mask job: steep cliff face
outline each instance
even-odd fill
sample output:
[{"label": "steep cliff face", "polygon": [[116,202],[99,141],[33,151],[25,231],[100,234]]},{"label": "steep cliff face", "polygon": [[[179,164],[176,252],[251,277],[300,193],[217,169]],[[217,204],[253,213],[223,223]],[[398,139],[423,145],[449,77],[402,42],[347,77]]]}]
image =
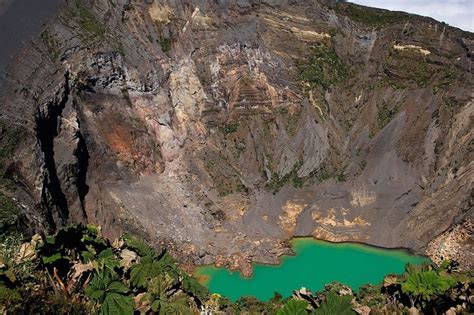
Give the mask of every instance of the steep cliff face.
[{"label": "steep cliff face", "polygon": [[[14,137],[13,158],[1,158],[5,183],[17,183],[13,193],[24,205],[27,213],[37,228],[53,229],[68,222],[95,222],[112,238],[124,229],[139,232],[154,242],[167,244],[184,262],[233,264],[241,268],[251,261],[275,262],[279,254],[289,251],[284,243],[290,236],[307,235],[334,241],[359,241],[387,247],[409,247],[419,252],[440,253],[444,234],[471,225],[473,177],[473,35],[426,18],[341,3],[276,0],[244,1],[94,1],[71,1],[12,65],[1,108],[2,146]],[[453,251],[444,255],[472,254],[472,229]],[[464,259],[466,268],[472,259]]]}]

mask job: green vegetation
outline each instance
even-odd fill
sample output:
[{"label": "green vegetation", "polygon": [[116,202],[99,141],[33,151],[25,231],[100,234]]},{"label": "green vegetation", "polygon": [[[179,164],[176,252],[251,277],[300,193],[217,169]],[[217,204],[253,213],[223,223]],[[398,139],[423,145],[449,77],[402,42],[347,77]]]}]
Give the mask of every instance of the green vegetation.
[{"label": "green vegetation", "polygon": [[279,108],[278,112],[284,119],[285,124],[285,128],[289,136],[295,136],[296,133],[298,129],[298,123],[301,118],[303,111],[300,107],[290,111],[287,107],[281,107],[283,108]]},{"label": "green vegetation", "polygon": [[[0,310],[4,313],[73,314],[131,314],[135,313],[172,314],[198,314],[201,307],[216,314],[261,314],[355,314],[354,309],[366,305],[375,313],[407,313],[409,307],[413,306],[425,313],[443,313],[452,306],[464,304],[466,313],[474,311],[471,304],[465,302],[473,292],[472,273],[456,273],[456,263],[447,261],[439,269],[430,265],[408,266],[404,275],[388,276],[382,285],[365,285],[355,295],[349,288],[337,283],[326,285],[324,289],[313,296],[309,293],[302,298],[299,293],[292,297],[283,299],[278,293],[266,303],[253,297],[243,297],[234,303],[217,294],[210,295],[196,280],[181,270],[165,250],[156,251],[142,240],[126,234],[112,244],[101,236],[100,228],[90,226],[65,226],[56,235],[43,237],[36,235],[27,243],[21,233],[2,230],[0,249]],[[8,202],[2,202],[1,207],[4,214],[3,208],[13,206]]]},{"label": "green vegetation", "polygon": [[433,93],[436,94],[441,90],[446,90],[451,87],[451,86],[455,80],[456,80],[458,75],[457,72],[452,69],[446,69],[442,74],[440,78],[439,79],[437,84],[433,86]]},{"label": "green vegetation", "polygon": [[365,285],[359,288],[358,295],[358,303],[371,307],[376,307],[380,305],[385,305],[389,303],[389,296],[381,292],[386,288],[383,288],[382,283],[378,285]]},{"label": "green vegetation", "polygon": [[60,44],[54,35],[49,32],[46,30],[41,34],[41,38],[48,48],[50,54],[53,61],[59,61],[61,54],[61,49]]},{"label": "green vegetation", "polygon": [[303,187],[304,183],[304,179],[299,177],[298,176],[298,171],[302,165],[303,163],[301,159],[294,164],[291,172],[287,174],[282,177],[278,176],[278,174],[274,173],[272,174],[272,178],[269,183],[268,182],[266,186],[268,190],[269,189],[276,191],[280,190],[283,186],[289,183],[291,183],[295,188],[299,188]]},{"label": "green vegetation", "polygon": [[322,182],[332,177],[331,173],[329,172],[327,167],[326,164],[322,164],[316,174],[316,179],[320,182]]},{"label": "green vegetation", "polygon": [[23,226],[24,218],[21,211],[13,201],[1,192],[0,193],[0,241],[2,240],[1,237],[2,236],[13,234],[17,231],[22,230]]},{"label": "green vegetation", "polygon": [[85,295],[101,305],[100,312],[102,314],[129,314],[133,313],[134,305],[132,297],[129,293],[128,287],[122,283],[117,275],[105,269],[95,276],[85,289]]},{"label": "green vegetation", "polygon": [[14,166],[12,162],[12,158],[20,140],[20,139],[24,139],[24,130],[20,128],[16,128],[12,126],[7,127],[3,122],[0,122],[0,187],[3,187],[9,190],[14,190],[18,181],[17,176],[14,171]]},{"label": "green vegetation", "polygon": [[56,235],[43,237],[35,235],[31,242],[23,243],[22,237],[15,234],[10,234],[3,237],[0,249],[1,264],[0,271],[0,304],[7,313],[40,313],[44,314],[57,313],[89,314],[98,312],[102,314],[133,314],[134,310],[145,312],[152,311],[161,314],[194,314],[207,296],[207,290],[196,281],[180,269],[166,251],[155,251],[144,242],[132,236],[126,235],[113,245],[101,236],[100,229],[93,226],[65,226]]},{"label": "green vegetation", "polygon": [[[412,88],[412,87],[425,88],[432,80],[433,74],[436,72],[432,65],[427,64],[426,57],[416,52],[410,51],[402,51],[392,50],[383,67],[383,71],[386,76],[379,84],[387,84],[395,89]],[[452,80],[449,77],[445,80]]]},{"label": "green vegetation", "polygon": [[290,300],[278,311],[277,315],[298,315],[307,314],[308,303],[306,301],[300,300]]},{"label": "green vegetation", "polygon": [[95,15],[86,7],[79,1],[75,1],[73,5],[67,10],[66,14],[66,18],[76,21],[79,25],[81,32],[81,37],[84,41],[88,41],[99,40],[104,38],[106,32],[106,28],[104,24],[99,21]]},{"label": "green vegetation", "polygon": [[377,105],[377,116],[375,124],[371,128],[369,133],[369,137],[372,138],[389,123],[396,115],[399,111],[400,107],[400,103],[393,104],[385,102],[384,101],[381,105]]},{"label": "green vegetation", "polygon": [[173,39],[172,39],[168,37],[160,36],[159,39],[159,43],[163,52],[166,53],[167,53],[171,50],[173,42]]},{"label": "green vegetation", "polygon": [[336,175],[336,179],[338,182],[342,182],[346,181],[345,172],[344,168],[343,170],[339,171]]},{"label": "green vegetation", "polygon": [[158,35],[158,37],[157,42],[158,42],[160,46],[162,51],[166,54],[167,54],[171,51],[175,37],[171,31],[165,32],[164,30],[166,26],[167,25],[159,22],[156,22],[155,24]]},{"label": "green vegetation", "polygon": [[240,126],[239,122],[231,122],[226,124],[222,127],[222,131],[226,134],[229,134],[234,133],[238,130],[239,124]]},{"label": "green vegetation", "polygon": [[433,296],[440,295],[444,293],[455,285],[456,281],[452,278],[448,276],[442,276],[433,270],[417,272],[410,274],[404,283],[402,283],[401,288],[402,292],[406,293],[415,298],[413,301],[413,305],[420,303],[421,301],[428,302]]},{"label": "green vegetation", "polygon": [[385,102],[378,108],[377,119],[377,126],[379,130],[382,129],[394,118],[398,111],[398,106],[391,107],[386,103]]},{"label": "green vegetation", "polygon": [[[355,294],[348,288],[338,283],[327,284],[323,291],[319,292],[314,296],[307,294],[304,299],[288,298],[277,314],[325,314],[329,315],[336,314],[348,315],[357,313],[353,310],[360,307],[368,307],[371,314],[408,314],[409,308],[414,307],[424,314],[442,314],[452,307],[461,307],[463,314],[471,313],[474,309],[472,303],[467,302],[469,297],[473,294],[474,287],[472,283],[473,276],[472,272],[463,273],[455,271],[448,266],[453,266],[453,262],[448,262],[438,268],[427,264],[419,266],[407,265],[406,272],[401,275],[388,275],[381,285],[365,285]],[[465,308],[462,308],[463,302]]]},{"label": "green vegetation", "polygon": [[320,88],[326,89],[333,84],[343,81],[348,76],[348,71],[344,63],[339,58],[333,48],[323,43],[313,46],[311,49],[311,56],[306,61],[297,61],[296,65],[299,69],[300,73],[300,78],[306,86],[312,89],[319,86]]},{"label": "green vegetation", "polygon": [[346,181],[345,173],[345,169],[337,171],[330,171],[324,162],[318,169],[314,171],[307,177],[302,178],[298,176],[298,172],[302,165],[304,161],[300,160],[294,164],[292,171],[280,178],[277,173],[272,173],[272,179],[267,183],[266,188],[271,190],[278,191],[285,185],[289,184],[296,188],[302,188],[308,178],[315,178],[318,182],[322,182],[331,178],[334,177],[337,181],[342,182]]},{"label": "green vegetation", "polygon": [[313,314],[318,315],[330,315],[334,314],[343,315],[347,315],[356,314],[352,310],[352,306],[351,302],[352,298],[350,295],[341,296],[331,290],[326,296],[325,300],[321,304],[321,306],[314,311]]},{"label": "green vegetation", "polygon": [[349,3],[337,3],[332,6],[336,13],[347,16],[353,21],[361,24],[366,26],[377,27],[381,27],[385,25],[397,23],[403,23],[409,19],[409,14],[403,12],[399,12],[380,9],[366,7]]},{"label": "green vegetation", "polygon": [[444,103],[449,110],[451,110],[455,109],[461,105],[461,103],[453,96],[444,96],[443,99]]}]

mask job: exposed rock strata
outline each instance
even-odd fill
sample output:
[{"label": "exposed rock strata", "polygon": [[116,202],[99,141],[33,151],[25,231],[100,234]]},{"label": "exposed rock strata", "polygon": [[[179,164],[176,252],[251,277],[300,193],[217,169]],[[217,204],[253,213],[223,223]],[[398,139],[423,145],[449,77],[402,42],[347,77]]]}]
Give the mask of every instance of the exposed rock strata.
[{"label": "exposed rock strata", "polygon": [[[472,217],[473,149],[473,58],[471,46],[473,35],[425,18],[410,16],[385,25],[371,26],[353,21],[328,3],[312,1],[182,1],[112,2],[97,0],[71,3],[18,58],[2,98],[1,121],[8,126],[20,126],[24,133],[6,170],[19,186],[15,194],[28,208],[28,215],[38,228],[53,229],[69,221],[98,223],[111,238],[123,230],[139,232],[157,244],[166,244],[183,262],[200,264],[213,263],[248,265],[251,261],[275,263],[278,256],[289,251],[285,242],[290,236],[310,235],[334,241],[360,241],[385,247],[409,247],[422,254],[430,243],[428,254],[438,257],[431,242],[456,230],[456,225]],[[330,67],[322,72],[304,75],[318,51],[325,51]]]}]

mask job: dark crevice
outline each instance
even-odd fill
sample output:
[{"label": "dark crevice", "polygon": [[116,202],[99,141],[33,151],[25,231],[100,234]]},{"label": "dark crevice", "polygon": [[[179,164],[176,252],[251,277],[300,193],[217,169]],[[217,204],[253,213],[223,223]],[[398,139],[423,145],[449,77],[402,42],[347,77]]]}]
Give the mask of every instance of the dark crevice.
[{"label": "dark crevice", "polygon": [[76,136],[78,139],[78,143],[77,147],[74,152],[74,156],[76,156],[77,160],[76,184],[78,195],[80,201],[83,217],[87,220],[87,215],[85,209],[85,197],[89,191],[89,186],[86,184],[87,172],[89,164],[89,160],[90,156],[87,148],[85,140],[83,136],[79,130],[76,134]]},{"label": "dark crevice", "polygon": [[47,224],[51,230],[55,230],[57,226],[65,223],[69,216],[68,204],[65,196],[61,188],[60,181],[58,177],[54,156],[54,138],[58,136],[59,122],[62,112],[69,98],[70,89],[69,88],[69,75],[67,71],[65,74],[65,81],[62,92],[47,104],[45,113],[39,109],[35,118],[36,125],[35,129],[38,143],[43,154],[44,170],[43,188],[41,198],[42,207],[45,208]]}]

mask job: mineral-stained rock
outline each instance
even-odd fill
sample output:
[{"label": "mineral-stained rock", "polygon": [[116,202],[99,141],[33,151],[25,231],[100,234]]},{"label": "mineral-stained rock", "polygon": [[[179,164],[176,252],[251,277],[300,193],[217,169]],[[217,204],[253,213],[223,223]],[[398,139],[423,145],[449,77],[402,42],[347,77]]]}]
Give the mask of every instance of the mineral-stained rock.
[{"label": "mineral-stained rock", "polygon": [[431,257],[432,261],[439,265],[445,260],[450,260],[458,262],[462,267],[464,269],[468,270],[473,268],[474,254],[473,245],[474,223],[471,218],[466,220],[467,221],[462,222],[434,239],[428,244],[426,252]]},{"label": "mineral-stained rock", "polygon": [[[15,194],[35,230],[51,230],[70,222],[88,222],[102,225],[105,236],[116,237],[124,230],[139,234],[155,244],[165,245],[184,263],[220,261],[249,273],[250,261],[276,263],[279,255],[291,252],[284,241],[293,236],[310,235],[337,241],[360,241],[387,247],[407,247],[438,259],[448,254],[468,268],[469,258],[458,253],[472,251],[472,230],[464,227],[472,217],[473,161],[473,35],[427,18],[402,14],[397,20],[384,10],[387,22],[361,21],[340,8],[353,4],[324,1],[248,1],[226,0],[118,2],[83,0],[68,3],[37,37],[18,54],[9,69],[8,82],[2,87],[0,117],[1,134],[0,146],[10,151],[0,154],[0,167],[5,178],[16,183]],[[92,23],[81,23],[80,13],[87,9]],[[441,240],[450,240],[443,251],[439,246]]]}]

